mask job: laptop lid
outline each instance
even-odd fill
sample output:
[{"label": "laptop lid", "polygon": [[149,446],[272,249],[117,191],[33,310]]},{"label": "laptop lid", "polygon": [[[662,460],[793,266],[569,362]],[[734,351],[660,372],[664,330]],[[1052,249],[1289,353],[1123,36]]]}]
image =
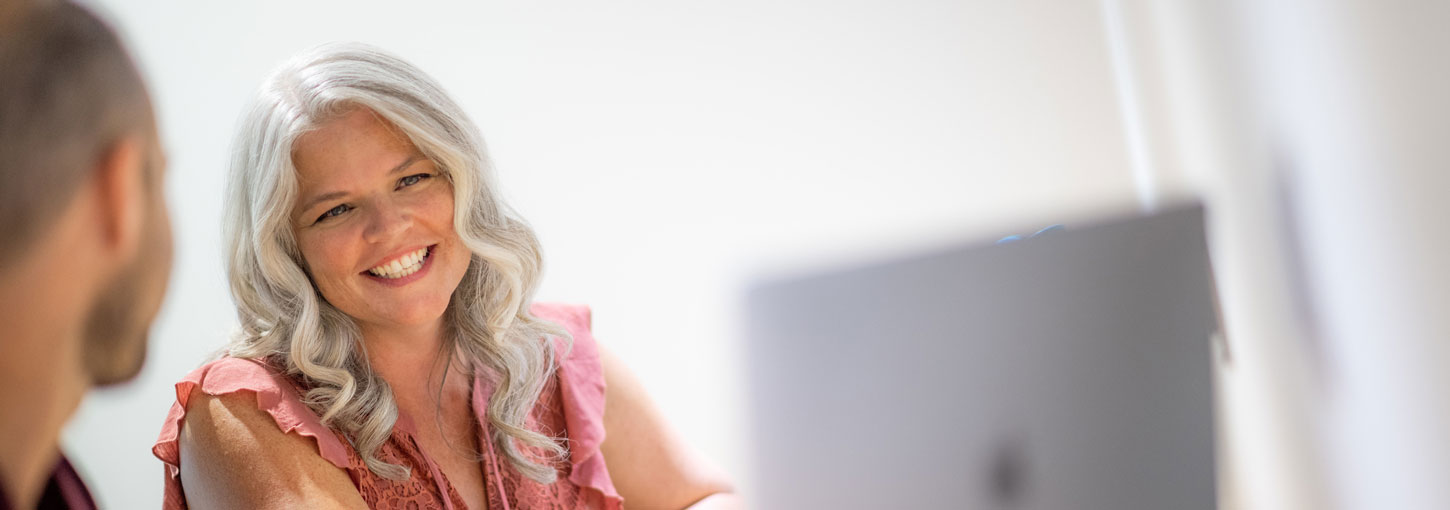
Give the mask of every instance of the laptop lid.
[{"label": "laptop lid", "polygon": [[1070,225],[1062,231],[1006,244],[983,243],[856,269],[781,280],[755,286],[747,296],[747,358],[753,453],[753,507],[764,509],[832,508],[1135,509],[1212,509],[1216,507],[1211,339],[1218,329],[1200,205],[1191,205],[1088,225]]}]

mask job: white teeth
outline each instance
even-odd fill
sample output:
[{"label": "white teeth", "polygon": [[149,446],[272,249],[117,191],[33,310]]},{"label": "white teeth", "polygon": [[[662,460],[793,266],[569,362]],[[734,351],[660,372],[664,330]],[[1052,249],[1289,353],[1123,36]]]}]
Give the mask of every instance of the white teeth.
[{"label": "white teeth", "polygon": [[394,279],[404,277],[413,274],[422,268],[422,264],[427,254],[427,248],[423,248],[394,260],[369,270],[369,273],[387,279]]}]

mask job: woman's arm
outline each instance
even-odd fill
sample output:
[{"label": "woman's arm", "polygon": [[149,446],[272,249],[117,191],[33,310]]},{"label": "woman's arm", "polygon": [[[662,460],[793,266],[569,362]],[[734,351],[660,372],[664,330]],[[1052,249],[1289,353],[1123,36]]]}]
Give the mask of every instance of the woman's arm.
[{"label": "woman's arm", "polygon": [[255,394],[246,391],[219,396],[207,395],[196,390],[190,399],[179,441],[182,485],[189,507],[212,509],[368,509],[346,472],[321,457],[313,439],[296,434],[282,432],[266,412],[257,408]]},{"label": "woman's arm", "polygon": [[672,431],[639,382],[623,363],[601,345],[600,350],[606,384],[606,398],[604,420],[606,435],[601,450],[616,488],[631,510],[726,509],[744,508],[726,478],[696,456],[693,450]]}]

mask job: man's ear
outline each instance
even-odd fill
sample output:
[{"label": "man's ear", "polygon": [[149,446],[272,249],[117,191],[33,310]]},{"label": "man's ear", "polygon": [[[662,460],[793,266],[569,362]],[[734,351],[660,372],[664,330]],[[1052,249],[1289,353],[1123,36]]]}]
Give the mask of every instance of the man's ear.
[{"label": "man's ear", "polygon": [[131,135],[117,139],[101,152],[95,171],[95,182],[98,201],[97,208],[100,231],[104,237],[102,247],[112,256],[126,259],[138,250],[141,239],[146,210],[145,205],[148,191],[145,187],[145,143],[140,136]]}]

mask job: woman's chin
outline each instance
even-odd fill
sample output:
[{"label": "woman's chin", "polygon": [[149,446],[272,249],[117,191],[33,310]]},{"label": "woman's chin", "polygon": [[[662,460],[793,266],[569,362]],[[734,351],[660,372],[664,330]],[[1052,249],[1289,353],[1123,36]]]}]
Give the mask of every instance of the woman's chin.
[{"label": "woman's chin", "polygon": [[365,318],[355,318],[361,324],[379,329],[390,330],[404,330],[439,325],[447,306],[443,307],[430,307],[411,310],[390,310],[386,313],[377,313]]}]

